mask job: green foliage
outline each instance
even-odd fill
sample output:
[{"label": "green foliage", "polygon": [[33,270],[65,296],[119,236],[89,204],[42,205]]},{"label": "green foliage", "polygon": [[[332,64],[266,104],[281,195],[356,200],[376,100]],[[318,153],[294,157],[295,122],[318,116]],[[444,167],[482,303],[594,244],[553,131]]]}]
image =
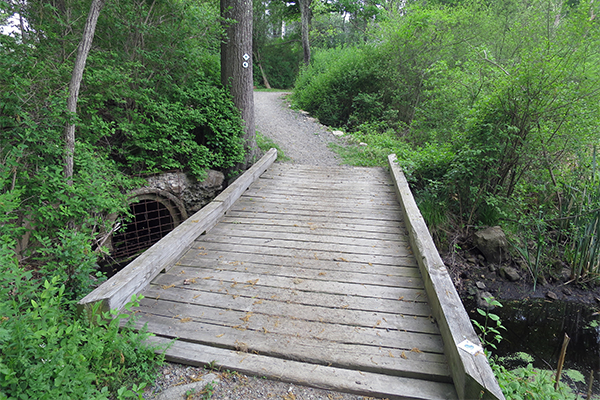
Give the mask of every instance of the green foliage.
[{"label": "green foliage", "polygon": [[554,388],[554,381],[555,373],[552,371],[538,369],[529,364],[525,367],[509,370],[497,363],[491,362],[492,369],[507,400],[544,400],[548,399],[557,400],[569,400],[578,398],[577,394],[573,392],[569,386],[561,382],[557,391]]},{"label": "green foliage", "polygon": [[379,83],[377,74],[378,66],[377,60],[373,58],[368,48],[350,48],[322,50],[313,54],[311,65],[302,72],[297,80],[293,100],[299,107],[309,112],[325,124],[335,126],[347,125],[351,119],[369,122],[380,116],[383,110],[377,107],[378,98],[377,91]]},{"label": "green foliage", "polygon": [[[399,13],[389,13],[374,26],[367,45],[316,51],[311,65],[302,72],[296,83],[295,102],[327,124],[344,127],[353,136],[350,147],[337,149],[347,162],[359,165],[385,165],[385,154],[395,152],[411,182],[419,205],[437,240],[441,241],[449,228],[464,233],[475,226],[500,224],[514,236],[515,249],[528,264],[533,281],[552,271],[553,258],[565,258],[573,267],[573,277],[580,281],[596,280],[599,264],[597,209],[594,146],[599,138],[597,128],[600,118],[599,29],[593,18],[600,11],[597,4],[510,0],[506,2],[454,2],[451,6],[410,3]],[[353,146],[361,141],[369,146]]]},{"label": "green foliage", "polygon": [[[500,330],[501,329],[507,330],[502,324],[499,316],[486,310],[484,310],[477,308],[477,312],[486,318],[483,324],[473,319],[472,322],[477,329],[481,332],[481,339],[484,346],[488,346],[497,349],[496,345],[502,341],[502,336]],[[483,299],[487,302],[486,303],[493,307],[502,307],[502,304],[498,301],[491,297],[487,297]]]},{"label": "green foliage", "polygon": [[[137,333],[130,329],[119,330],[120,321],[130,316],[120,313],[100,313],[97,305],[93,311],[94,320],[80,318],[74,315],[71,302],[65,297],[65,285],[60,285],[58,276],[40,287],[28,279],[32,276],[20,268],[13,257],[4,249],[2,260],[0,291],[0,390],[8,399],[108,399],[110,395],[125,399],[128,392],[142,393],[143,385],[134,382],[152,382],[156,366],[162,362],[162,357],[155,354],[154,349],[143,344],[149,334],[144,331]],[[134,298],[125,308],[129,310],[139,300]]]},{"label": "green foliage", "polygon": [[277,157],[276,161],[281,162],[289,161],[291,159],[285,155],[283,151],[278,144],[277,144],[271,139],[257,132],[256,135],[256,141],[259,148],[264,152],[266,152],[272,148],[277,149]]}]

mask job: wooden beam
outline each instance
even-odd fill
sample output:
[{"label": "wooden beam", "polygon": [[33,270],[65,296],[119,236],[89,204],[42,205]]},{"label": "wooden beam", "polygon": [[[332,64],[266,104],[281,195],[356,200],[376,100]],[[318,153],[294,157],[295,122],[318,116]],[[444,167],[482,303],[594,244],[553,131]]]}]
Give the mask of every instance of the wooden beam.
[{"label": "wooden beam", "polygon": [[437,250],[427,227],[413,197],[405,177],[398,164],[395,153],[388,156],[392,176],[403,211],[405,224],[409,234],[410,243],[420,269],[433,312],[441,332],[446,354],[458,396],[462,399],[505,399],[503,394],[484,354],[480,353],[473,355],[458,348],[458,344],[466,339],[476,344],[480,343],[449,274]]},{"label": "wooden beam", "polygon": [[160,272],[169,268],[181,257],[201,234],[212,228],[251,184],[272,165],[278,155],[276,149],[270,149],[263,157],[211,202],[181,224],[112,277],[78,302],[78,309],[90,312],[93,304],[101,302],[100,311],[119,310],[135,295],[142,291]]}]

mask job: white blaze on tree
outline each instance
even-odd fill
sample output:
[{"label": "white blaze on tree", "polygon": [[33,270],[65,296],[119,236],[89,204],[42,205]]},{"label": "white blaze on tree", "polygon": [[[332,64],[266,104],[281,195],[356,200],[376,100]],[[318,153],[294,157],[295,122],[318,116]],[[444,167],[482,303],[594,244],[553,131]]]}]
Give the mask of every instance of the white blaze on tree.
[{"label": "white blaze on tree", "polygon": [[221,15],[225,20],[225,27],[226,37],[221,44],[221,78],[222,84],[230,89],[234,103],[241,113],[244,124],[246,158],[244,168],[252,164],[256,151],[255,125],[254,118],[253,82],[252,39],[253,15],[253,5],[252,0],[220,0]]},{"label": "white blaze on tree", "polygon": [[[75,114],[80,87],[86,62],[92,43],[99,14],[106,0],[93,0],[91,6],[85,26],[82,39],[79,45],[74,67],[69,87],[69,92],[67,102],[67,110],[69,114],[69,120]],[[75,142],[75,125],[73,121],[68,121],[65,130],[65,156],[64,175],[68,182],[72,184]]]}]

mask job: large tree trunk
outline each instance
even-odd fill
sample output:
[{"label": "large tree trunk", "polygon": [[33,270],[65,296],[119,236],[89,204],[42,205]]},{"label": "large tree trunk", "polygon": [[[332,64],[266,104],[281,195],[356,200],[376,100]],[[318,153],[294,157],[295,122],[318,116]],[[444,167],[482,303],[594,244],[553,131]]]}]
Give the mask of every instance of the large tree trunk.
[{"label": "large tree trunk", "polygon": [[310,7],[313,0],[299,0],[299,3],[301,15],[301,36],[303,51],[303,56],[305,65],[309,65],[311,55],[310,50],[309,35],[311,16],[311,11]]},{"label": "large tree trunk", "polygon": [[[69,87],[69,92],[67,102],[67,110],[71,115],[67,117],[70,118],[76,113],[77,102],[85,64],[91,47],[99,14],[106,0],[93,0],[91,6],[85,26],[82,39],[79,45],[74,67]],[[72,121],[68,121],[65,130],[65,145],[64,174],[70,185],[72,183],[75,142],[75,125]]]},{"label": "large tree trunk", "polygon": [[230,88],[234,103],[241,112],[244,123],[246,155],[244,169],[252,164],[257,153],[255,133],[253,87],[252,37],[253,9],[252,0],[220,0],[221,16],[230,21],[226,21],[225,31],[227,36],[221,44],[221,81],[224,86]]}]

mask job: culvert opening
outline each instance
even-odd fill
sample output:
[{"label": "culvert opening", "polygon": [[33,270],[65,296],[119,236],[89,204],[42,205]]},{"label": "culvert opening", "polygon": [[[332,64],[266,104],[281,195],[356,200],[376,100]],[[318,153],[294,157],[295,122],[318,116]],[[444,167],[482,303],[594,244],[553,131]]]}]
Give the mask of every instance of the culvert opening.
[{"label": "culvert opening", "polygon": [[137,256],[160,240],[180,224],[183,218],[181,210],[166,198],[153,194],[145,194],[135,197],[137,202],[130,204],[130,211],[133,217],[129,220],[122,217],[117,219],[117,223],[124,225],[112,236],[111,245],[110,258],[101,264],[101,270],[109,277],[117,273]]}]

